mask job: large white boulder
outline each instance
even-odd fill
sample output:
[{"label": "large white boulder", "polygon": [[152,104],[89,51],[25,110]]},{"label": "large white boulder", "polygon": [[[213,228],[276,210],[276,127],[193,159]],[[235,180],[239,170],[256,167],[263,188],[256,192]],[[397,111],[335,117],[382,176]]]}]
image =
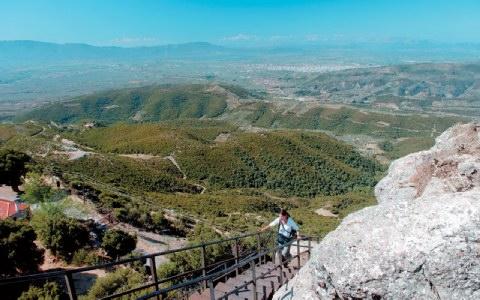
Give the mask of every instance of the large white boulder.
[{"label": "large white boulder", "polygon": [[379,204],[349,215],[336,230],[327,235],[312,253],[312,258],[297,276],[275,294],[274,299],[480,299],[480,124],[470,124],[453,126],[437,138],[435,146],[429,150],[411,154],[392,163],[387,176],[377,184],[375,191]]}]

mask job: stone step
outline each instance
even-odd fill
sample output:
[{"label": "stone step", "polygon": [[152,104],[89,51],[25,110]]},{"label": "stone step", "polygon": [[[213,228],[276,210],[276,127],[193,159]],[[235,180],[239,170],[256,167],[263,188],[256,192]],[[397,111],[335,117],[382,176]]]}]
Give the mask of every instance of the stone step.
[{"label": "stone step", "polygon": [[[269,299],[280,287],[280,272],[282,272],[283,280],[284,285],[298,273],[298,259],[293,259],[280,269],[277,265],[270,261],[256,266],[257,286],[257,291],[258,299]],[[231,299],[238,300],[251,299],[253,298],[252,293],[253,284],[250,283],[235,294],[230,295],[223,298],[223,296],[248,282],[252,281],[252,270],[248,269],[237,276],[231,277],[225,282],[220,282],[215,285],[215,299]],[[210,292],[208,288],[200,293],[192,294],[189,299],[195,300],[210,299]],[[308,258],[306,254],[301,256],[300,262],[302,267],[307,262]]]},{"label": "stone step", "polygon": [[215,287],[215,291],[218,291],[220,294],[221,295],[230,291],[236,287],[227,283],[219,282]]},{"label": "stone step", "polygon": [[252,277],[248,275],[244,274],[241,274],[241,275],[234,277],[228,280],[227,282],[231,281],[235,283],[236,286],[240,286],[243,285],[248,282],[252,281]]},{"label": "stone step", "polygon": [[189,296],[189,300],[210,300],[210,296],[208,292],[208,294],[204,293],[209,290],[205,290],[207,291],[204,291],[200,294],[199,292],[195,292],[195,293]]},{"label": "stone step", "polygon": [[253,298],[252,293],[253,293],[251,288],[252,286],[253,285],[249,285],[245,287],[244,287],[232,294],[228,295],[228,299],[251,299]]}]

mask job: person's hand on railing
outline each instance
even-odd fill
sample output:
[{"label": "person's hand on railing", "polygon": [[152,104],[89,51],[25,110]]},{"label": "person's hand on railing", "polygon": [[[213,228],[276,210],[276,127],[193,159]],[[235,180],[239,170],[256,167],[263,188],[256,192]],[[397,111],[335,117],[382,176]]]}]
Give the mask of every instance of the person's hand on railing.
[{"label": "person's hand on railing", "polygon": [[265,226],[261,228],[258,229],[257,232],[260,233],[265,231],[269,229],[270,228],[267,224],[267,226]]}]

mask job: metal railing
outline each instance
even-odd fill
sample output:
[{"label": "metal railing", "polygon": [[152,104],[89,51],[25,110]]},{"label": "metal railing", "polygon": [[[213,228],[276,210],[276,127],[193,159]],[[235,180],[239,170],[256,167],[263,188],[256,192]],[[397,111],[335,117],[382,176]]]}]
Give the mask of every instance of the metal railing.
[{"label": "metal railing", "polygon": [[[211,292],[216,281],[225,280],[233,273],[237,276],[245,267],[254,268],[255,264],[265,262],[270,259],[275,263],[275,254],[281,247],[277,247],[275,235],[270,232],[261,233],[257,232],[232,237],[224,239],[201,243],[177,249],[169,250],[92,266],[63,270],[54,271],[4,279],[0,279],[0,287],[10,286],[16,284],[52,280],[63,280],[63,285],[70,300],[77,300],[77,291],[74,281],[74,276],[81,273],[100,269],[105,270],[137,262],[149,262],[151,279],[144,284],[131,289],[106,296],[100,299],[113,299],[144,290],[150,293],[141,299],[155,298],[159,299],[166,296],[171,291],[181,291],[185,296],[190,292],[209,288]],[[200,249],[200,268],[190,270],[165,278],[158,278],[156,267],[156,258],[169,255],[176,254]],[[233,243],[232,254],[225,259],[208,264],[208,247],[226,243]],[[297,247],[297,254],[289,259],[297,259],[300,268],[300,248],[307,248],[306,253],[310,255],[312,237],[306,237],[291,242],[289,246],[296,243]],[[256,237],[256,246],[241,252],[241,241],[252,237]],[[308,240],[308,246],[300,245],[300,240]],[[172,283],[169,287],[161,289],[161,285],[169,282]],[[256,285],[256,279],[253,279],[253,284]],[[147,290],[153,288],[154,292]]]},{"label": "metal railing", "polygon": [[[298,268],[301,268],[301,255],[300,248],[308,248],[304,253],[308,253],[308,258],[310,258],[312,246],[311,245],[312,237],[304,237],[293,241],[283,246],[276,246],[272,248],[263,250],[247,259],[240,261],[228,268],[209,275],[201,276],[188,281],[165,288],[157,290],[144,296],[138,298],[138,300],[146,300],[155,297],[161,299],[167,296],[168,293],[176,290],[180,290],[190,286],[198,284],[202,282],[207,282],[208,287],[211,300],[220,299],[228,299],[228,296],[236,293],[249,285],[253,285],[252,292],[252,299],[257,300],[258,296],[257,291],[257,281],[272,273],[274,270],[279,269],[279,282],[282,286],[285,282],[283,276],[282,269],[284,264],[296,259]],[[218,297],[215,294],[215,281],[229,273],[235,272],[235,271],[245,266],[249,266],[252,276],[251,280],[237,286],[233,290]],[[264,257],[272,253],[275,258],[275,254],[283,248],[294,245],[297,247],[297,254],[283,261],[278,261],[273,269],[263,273],[257,277],[256,270],[257,261],[261,261],[263,257]],[[306,246],[299,244],[303,240],[307,241],[308,245]]]}]

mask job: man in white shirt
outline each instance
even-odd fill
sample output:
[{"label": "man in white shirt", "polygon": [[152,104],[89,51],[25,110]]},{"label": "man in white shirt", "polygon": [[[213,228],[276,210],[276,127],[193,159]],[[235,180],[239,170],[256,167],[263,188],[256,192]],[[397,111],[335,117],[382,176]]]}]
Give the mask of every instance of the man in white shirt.
[{"label": "man in white shirt", "polygon": [[281,257],[279,258],[288,259],[290,256],[290,245],[287,245],[295,238],[300,238],[299,231],[299,227],[294,220],[290,217],[288,213],[285,209],[281,209],[279,217],[274,220],[266,226],[260,229],[262,232],[267,230],[270,228],[278,227],[277,234],[277,242],[278,246],[285,246],[281,250]]}]

